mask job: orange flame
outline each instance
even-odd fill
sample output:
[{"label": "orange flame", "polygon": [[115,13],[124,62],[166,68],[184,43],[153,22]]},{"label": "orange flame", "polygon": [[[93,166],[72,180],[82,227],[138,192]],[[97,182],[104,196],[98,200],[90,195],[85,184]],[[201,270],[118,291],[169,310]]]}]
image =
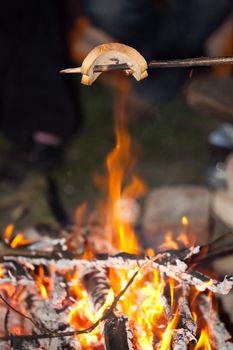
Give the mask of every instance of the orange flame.
[{"label": "orange flame", "polygon": [[196,241],[196,238],[191,229],[190,223],[187,217],[185,216],[184,215],[181,219],[181,221],[183,228],[180,233],[177,237],[177,241],[178,241],[182,243],[184,247],[189,247],[194,245]]},{"label": "orange flame", "polygon": [[1,265],[0,266],[0,278],[2,278],[4,276],[5,272],[5,268]]},{"label": "orange flame", "polygon": [[48,277],[45,274],[43,265],[39,265],[39,268],[38,273],[35,277],[35,278],[37,282],[39,287],[40,293],[43,299],[48,299],[49,297],[49,291],[50,281]]},{"label": "orange flame", "polygon": [[15,335],[19,335],[23,334],[23,330],[21,326],[12,326],[11,329],[11,333]]},{"label": "orange flame", "polygon": [[29,244],[30,242],[29,240],[25,239],[24,234],[20,233],[18,233],[13,239],[10,244],[11,247],[15,249],[16,248],[21,246],[21,247]]},{"label": "orange flame", "polygon": [[165,350],[170,349],[171,345],[172,335],[172,330],[175,328],[178,321],[178,319],[179,315],[177,311],[176,312],[172,319],[168,325],[165,331],[162,336],[162,338],[160,350]]},{"label": "orange flame", "polygon": [[201,335],[195,347],[195,350],[211,350],[211,345],[210,343],[207,329],[204,328],[201,333]]},{"label": "orange flame", "polygon": [[183,226],[188,226],[189,224],[188,218],[186,216],[182,216],[181,221]]},{"label": "orange flame", "polygon": [[170,301],[171,299],[170,304],[171,308],[173,308],[174,304],[174,293],[175,281],[171,278],[169,278],[169,282],[170,296]]},{"label": "orange flame", "polygon": [[[109,196],[107,205],[104,209],[106,224],[105,230],[108,234],[108,238],[114,250],[137,254],[141,251],[132,226],[138,214],[138,208],[136,199],[145,193],[146,187],[140,179],[132,174],[136,159],[132,155],[132,142],[124,121],[124,115],[121,103],[116,114],[116,145],[106,158],[107,178],[98,178],[98,183],[107,187]],[[117,311],[121,312],[129,318],[130,325],[134,327],[133,333],[137,338],[136,342],[141,349],[150,350],[158,346],[160,350],[170,349],[172,340],[172,332],[175,328],[179,319],[179,312],[175,296],[175,281],[169,277],[169,282],[172,317],[168,323],[164,305],[164,285],[157,270],[149,271],[145,268],[139,271],[138,275],[117,303]],[[127,284],[136,270],[108,268],[111,289],[105,303],[98,312],[93,312],[93,306],[77,275],[72,276],[70,283],[70,289],[77,301],[71,309],[68,317],[69,324],[78,329],[88,328],[102,316],[104,311],[111,305],[114,298]],[[179,249],[179,241],[184,246],[189,246],[189,221],[184,215],[181,220],[182,229],[175,242],[170,231],[166,233],[164,243],[160,245],[159,249]],[[86,350],[93,349],[101,338],[101,331],[98,327],[90,334],[79,335],[80,346]],[[83,258],[92,258],[95,253],[92,245],[88,245]],[[197,298],[193,297],[191,311],[194,318],[197,318],[194,302]],[[146,253],[149,257],[155,255],[152,249],[148,249]],[[81,217],[77,211],[77,216],[79,222]]]},{"label": "orange flame", "polygon": [[9,242],[11,237],[14,230],[14,226],[13,224],[9,224],[5,229],[4,234],[4,239],[7,243]]},{"label": "orange flame", "polygon": [[15,249],[16,248],[22,246],[24,246],[30,243],[30,241],[26,239],[23,233],[19,233],[11,240],[13,233],[14,229],[14,225],[13,224],[9,224],[5,229],[4,234],[3,234],[5,242],[10,243],[11,248]]},{"label": "orange flame", "polygon": [[[108,210],[107,228],[112,227],[115,235],[112,240],[113,245],[117,250],[133,253],[139,253],[139,246],[133,230],[132,225],[136,218],[138,213],[138,208],[135,199],[145,193],[146,187],[142,181],[137,176],[131,176],[132,169],[135,164],[135,160],[132,154],[132,143],[127,129],[123,121],[118,121],[116,128],[116,146],[107,157],[106,164],[108,174],[109,212]],[[130,178],[128,185],[124,187],[123,182],[127,177]]]},{"label": "orange flame", "polygon": [[[141,271],[129,289],[121,299],[118,305],[119,310],[129,317],[129,319],[134,321],[137,326],[136,332],[137,338],[137,343],[139,344],[139,348],[147,350],[153,350],[153,341],[154,333],[161,332],[156,326],[161,325],[164,306],[161,301],[163,286],[160,280],[159,272],[156,270],[152,272]],[[110,269],[110,281],[116,295],[124,287],[134,272],[135,271],[131,271]]]},{"label": "orange flame", "polygon": [[[78,278],[77,274],[74,274],[70,280],[71,290],[75,297],[77,301],[70,311],[68,317],[68,321],[71,325],[77,329],[82,329],[86,328],[90,326],[100,317],[101,317],[104,310],[109,302],[108,297],[106,303],[101,309],[98,313],[94,313],[91,302],[87,293],[83,288],[79,279]],[[82,334],[78,336],[82,348],[89,350],[93,349],[101,340],[101,334],[99,328],[97,328],[90,333]]]},{"label": "orange flame", "polygon": [[190,234],[189,229],[189,221],[187,217],[184,215],[181,219],[182,229],[180,233],[174,238],[173,236],[173,232],[169,231],[165,234],[164,241],[162,244],[160,244],[158,248],[161,250],[167,250],[172,249],[176,250],[184,246],[185,247],[189,247],[193,245],[195,241],[194,237]]},{"label": "orange flame", "polygon": [[192,316],[195,322],[197,322],[197,316],[196,312],[193,311],[192,314]]},{"label": "orange flame", "polygon": [[179,248],[178,243],[173,240],[173,236],[172,232],[168,231],[165,235],[164,241],[161,245],[160,244],[158,248],[161,250],[175,249],[175,250]]}]

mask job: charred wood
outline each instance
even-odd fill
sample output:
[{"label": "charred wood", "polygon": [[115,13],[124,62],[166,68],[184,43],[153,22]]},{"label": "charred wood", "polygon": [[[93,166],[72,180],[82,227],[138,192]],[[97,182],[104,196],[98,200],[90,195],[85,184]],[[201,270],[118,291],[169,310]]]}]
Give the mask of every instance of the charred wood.
[{"label": "charred wood", "polygon": [[112,312],[112,313],[104,323],[104,332],[103,330],[104,337],[105,349],[108,350],[134,350],[135,348],[133,344],[133,333],[129,326],[128,322],[128,318],[122,315],[117,315],[116,313]]},{"label": "charred wood", "polygon": [[[90,260],[78,259],[71,259],[50,260],[49,262],[52,267],[59,272],[63,273],[72,269],[75,268],[85,273],[85,269],[106,269],[110,267],[131,269],[142,266],[146,263],[148,263],[148,270],[159,269],[161,273],[163,273],[170,277],[171,277],[180,282],[195,286],[198,290],[203,291],[207,289],[213,291],[214,293],[227,294],[231,289],[233,285],[233,276],[226,276],[222,282],[219,282],[195,270],[189,268],[189,259],[193,250],[193,254],[198,253],[200,247],[196,247],[183,254],[183,260],[177,257],[177,254],[169,252],[159,254],[154,257],[145,257],[143,258],[128,254],[106,255],[102,256],[102,258]],[[47,260],[38,258],[14,257],[5,257],[3,261],[8,262],[8,260],[13,261],[24,266],[46,265]],[[13,277],[17,279],[17,275]]]},{"label": "charred wood", "polygon": [[190,342],[196,342],[196,337],[197,325],[193,318],[193,317],[190,310],[188,299],[188,289],[182,286],[181,291],[182,295],[178,298],[178,311],[177,309],[178,317],[178,321],[176,327],[172,332],[172,349],[175,350],[185,350]]},{"label": "charred wood", "polygon": [[107,269],[103,267],[94,267],[96,268],[89,269],[85,269],[84,271],[82,280],[85,287],[87,291],[91,297],[94,308],[97,311],[104,305],[110,289],[110,282],[107,275]]},{"label": "charred wood", "polygon": [[204,295],[200,295],[200,303],[199,307],[203,316],[203,317],[208,325],[209,330],[210,328],[211,338],[211,344],[214,348],[224,350],[233,350],[233,343],[228,340],[232,339],[230,334],[227,330],[224,324],[220,319],[218,314],[214,309],[212,305],[212,302],[209,296]]}]

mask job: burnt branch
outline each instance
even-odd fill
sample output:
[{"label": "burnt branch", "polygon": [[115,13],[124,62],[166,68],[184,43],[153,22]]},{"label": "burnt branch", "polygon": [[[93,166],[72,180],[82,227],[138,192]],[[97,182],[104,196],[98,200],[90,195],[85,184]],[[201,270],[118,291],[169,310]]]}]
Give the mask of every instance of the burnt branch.
[{"label": "burnt branch", "polygon": [[[133,333],[129,325],[128,318],[118,311],[115,306],[115,310],[110,313],[108,317],[103,321],[103,334],[104,348],[107,350],[133,350]],[[84,271],[82,280],[87,291],[91,297],[92,302],[95,310],[98,311],[105,304],[110,288],[110,282],[107,274],[108,272],[106,268],[100,268],[96,267],[92,269],[85,269]]]},{"label": "burnt branch", "polygon": [[178,350],[187,349],[188,344],[191,342],[196,342],[196,337],[197,325],[193,318],[193,317],[190,310],[188,299],[188,289],[183,286],[182,285],[181,291],[182,295],[178,298],[178,310],[179,318],[178,323],[176,327],[172,332],[172,349],[174,350]]},{"label": "burnt branch", "polygon": [[[147,262],[148,270],[159,269],[161,273],[163,273],[179,282],[181,282],[195,286],[198,290],[203,291],[207,289],[215,293],[224,294],[228,294],[233,285],[233,276],[226,276],[222,282],[217,281],[189,267],[189,258],[194,254],[198,254],[199,250],[199,246],[194,248],[187,249],[180,251],[172,251],[159,254],[154,257],[137,256],[129,254],[122,253],[115,255],[103,255],[98,257],[98,259],[89,260],[81,259],[71,259],[49,260],[50,266],[55,268],[59,272],[63,273],[74,268],[84,272],[86,269],[90,270],[95,269],[120,268],[133,269],[142,266]],[[37,266],[41,264],[46,265],[46,260],[42,258],[9,257],[5,257],[4,261],[7,263],[8,259],[24,266],[36,265]]]},{"label": "burnt branch", "polygon": [[9,333],[8,325],[10,312],[10,308],[8,307],[6,311],[6,313],[4,319],[4,326],[5,334],[8,335]]},{"label": "burnt branch", "polygon": [[97,311],[103,306],[107,298],[110,288],[110,282],[107,275],[107,270],[106,268],[98,267],[100,268],[97,267],[90,269],[85,269],[82,280],[85,288],[91,297],[92,302],[94,306],[94,309]]},{"label": "burnt branch", "polygon": [[221,321],[217,313],[213,308],[212,306],[212,302],[209,296],[203,295],[202,295],[198,298],[200,298],[200,303],[199,307],[204,319],[208,325],[208,327],[210,330],[211,337],[210,338],[212,344],[214,348],[224,350],[229,350],[233,349],[233,343],[229,341],[231,338],[231,336],[225,327],[224,323]]},{"label": "burnt branch", "polygon": [[104,332],[103,330],[105,349],[108,350],[132,350],[134,349],[133,342],[133,333],[129,325],[128,318],[121,314],[114,312],[111,313],[104,323]]},{"label": "burnt branch", "polygon": [[0,294],[0,298],[8,308],[8,310],[10,309],[19,315],[23,318],[29,320],[34,326],[42,331],[50,332],[50,330],[43,326],[38,322],[33,319],[27,315],[18,310],[13,306]]}]

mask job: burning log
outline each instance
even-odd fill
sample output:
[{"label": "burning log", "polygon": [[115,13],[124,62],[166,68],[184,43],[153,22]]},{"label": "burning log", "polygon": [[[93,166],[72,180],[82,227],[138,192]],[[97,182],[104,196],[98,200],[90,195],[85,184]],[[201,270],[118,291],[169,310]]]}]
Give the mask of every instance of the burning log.
[{"label": "burning log", "polygon": [[90,269],[84,269],[83,277],[82,279],[85,287],[88,293],[91,297],[94,307],[94,308],[97,312],[105,303],[110,289],[110,282],[107,275],[107,269],[103,267],[93,267]]},{"label": "burning log", "polygon": [[[76,343],[79,342],[71,338],[59,339],[51,337],[55,332],[62,330],[72,330],[66,320],[67,316],[66,309],[63,305],[69,299],[66,291],[60,282],[60,276],[54,276],[54,289],[55,291],[51,297],[45,300],[45,295],[43,298],[38,292],[38,288],[33,287],[28,290],[24,287],[24,291],[20,296],[18,303],[20,310],[18,310],[10,304],[1,296],[1,300],[5,303],[8,308],[8,314],[12,311],[20,316],[22,320],[30,321],[31,327],[28,325],[22,326],[22,331],[26,327],[27,331],[31,330],[33,334],[31,339],[26,337],[19,338],[15,337],[11,337],[11,349],[40,349],[44,348],[51,349],[59,349],[63,350],[68,349],[75,349],[75,347],[71,347],[72,343]],[[42,333],[47,333],[49,336],[43,339],[37,337]],[[10,316],[7,316],[7,322],[9,323]],[[6,334],[10,336],[8,330]]]},{"label": "burning log", "polygon": [[128,318],[123,315],[122,315],[117,312],[112,312],[112,313],[106,321],[105,320],[103,333],[104,335],[104,339],[105,349],[108,350],[136,350],[133,344],[133,333],[130,327],[129,326]]},{"label": "burning log", "polygon": [[[170,289],[170,295],[168,298],[166,290],[169,283],[165,283],[166,279],[163,279],[164,288],[162,298],[161,296],[163,306],[167,321],[167,327],[162,340],[158,343],[156,348],[163,348],[163,349],[171,344],[173,350],[186,350],[190,342],[196,342],[196,337],[197,325],[192,315],[189,304],[189,287],[182,285],[183,286],[177,285],[178,286],[171,285],[169,289]],[[174,294],[172,297],[171,293]],[[176,290],[176,293],[173,291]]]},{"label": "burning log", "polygon": [[189,269],[186,273],[181,272],[180,277],[179,275],[180,280],[190,285],[193,285],[197,290],[202,291],[209,290],[213,292],[214,293],[225,295],[229,293],[233,286],[233,276],[230,275],[225,277],[221,282],[215,280],[203,274],[198,271]]},{"label": "burning log", "polygon": [[[43,341],[47,339],[49,342],[54,339],[61,338],[63,341],[63,338],[68,338],[78,334],[82,334],[89,333],[95,329],[100,323],[112,318],[112,315],[117,304],[120,299],[129,287],[133,282],[137,275],[140,269],[138,269],[133,275],[130,279],[126,285],[114,299],[114,300],[110,307],[106,310],[101,318],[97,320],[94,324],[89,327],[85,329],[73,331],[68,331],[64,332],[58,331],[51,331],[46,328],[44,334],[20,335],[9,335],[0,338],[0,345],[6,341],[10,341],[13,345],[13,341],[21,346],[16,348],[24,349],[22,343],[32,342],[36,341],[37,342],[41,340]],[[63,347],[61,349],[72,349],[71,345]],[[53,349],[60,349],[58,346]],[[25,349],[29,349],[27,347]],[[13,309],[15,308],[10,307]]]},{"label": "burning log", "polygon": [[197,327],[196,323],[193,318],[192,313],[191,313],[188,301],[188,291],[184,287],[182,288],[183,292],[183,296],[180,297],[178,301],[178,303],[180,314],[181,323],[183,327],[183,329],[185,329],[190,332],[190,334],[191,336],[189,341],[196,340],[195,336],[196,336]]},{"label": "burning log", "polygon": [[233,343],[228,341],[231,339],[231,336],[225,327],[224,323],[221,321],[217,313],[213,308],[212,306],[212,302],[209,296],[204,295],[200,295],[200,303],[199,307],[202,313],[203,317],[208,324],[208,326],[211,332],[211,342],[213,347],[217,349],[226,350],[233,350]]},{"label": "burning log", "polygon": [[[117,303],[137,274],[134,275],[123,290],[115,299],[109,310],[107,310],[99,321],[88,329],[81,331],[75,331],[59,332],[58,329],[49,330],[43,334],[37,334],[30,336],[14,336],[4,337],[5,340],[10,339],[17,342],[24,341],[26,345],[30,341],[36,341],[42,344],[50,344],[54,338],[60,338],[67,337],[67,344],[71,341],[70,337],[75,334],[81,334],[92,330],[101,322],[103,322],[104,334],[104,338],[106,349],[117,349],[121,350],[134,349],[133,333],[128,324],[127,318],[115,310]],[[177,328],[172,331],[172,343],[173,349],[186,349],[189,342],[195,339],[196,326],[189,308],[186,294],[183,290],[183,294],[178,298],[178,303],[180,318],[179,324],[181,328]],[[144,264],[145,269],[151,264],[151,260],[147,260],[146,265]],[[43,320],[44,312],[42,307],[40,314]],[[53,340],[58,349],[58,340]],[[47,308],[49,304],[45,303],[45,307]],[[53,302],[49,307],[54,307]],[[48,326],[44,322],[43,326]],[[61,347],[61,349],[66,349],[66,347]],[[60,322],[57,320],[56,325]],[[63,340],[63,344],[65,344],[64,339]]]},{"label": "burning log", "polygon": [[[188,260],[192,254],[198,254],[199,250],[199,245],[198,247],[183,250],[167,252],[159,254],[154,257],[137,256],[135,255],[122,253],[115,255],[103,255],[98,257],[98,259],[89,260],[79,259],[61,259],[57,260],[53,259],[49,260],[50,265],[57,271],[62,272],[68,271],[74,268],[85,272],[85,269],[103,269],[111,267],[118,269],[119,268],[132,269],[136,267],[144,265],[146,262],[150,262],[147,269],[158,269],[162,272],[180,282],[195,286],[198,290],[203,291],[207,289],[215,293],[226,294],[230,291],[233,285],[233,276],[226,276],[222,282],[219,282],[195,270],[189,268],[189,262]],[[7,256],[2,259],[3,262],[14,261],[24,266],[29,267],[39,265],[46,265],[48,260],[41,258],[32,258]]]},{"label": "burning log", "polygon": [[[168,297],[168,290],[167,292],[168,286],[168,284],[164,282],[166,281],[165,276],[163,273],[160,273],[160,277],[163,285],[162,293],[160,297],[161,304],[163,305],[164,313],[166,318],[168,322],[171,321],[172,317],[171,303],[171,299],[170,294]],[[169,295],[170,293],[170,288],[169,290]]]},{"label": "burning log", "polygon": [[[128,318],[125,316],[115,308],[103,322],[103,334],[105,349],[108,350],[131,350],[135,349],[133,346],[133,333],[129,325]],[[111,289],[110,282],[107,275],[108,272],[106,268],[102,268],[98,268],[84,269],[83,277],[82,279],[85,287],[90,296],[93,303],[94,308],[97,312],[106,303],[109,292]]]},{"label": "burning log", "polygon": [[178,322],[176,327],[172,332],[172,349],[175,350],[185,350],[190,342],[196,342],[196,337],[197,325],[193,318],[192,313],[191,313],[188,301],[188,289],[184,287],[182,287],[182,295],[179,297],[178,302]]},{"label": "burning log", "polygon": [[[70,346],[73,335],[89,333],[101,323],[103,331],[103,339],[106,350],[128,350],[137,349],[136,331],[131,328],[131,320],[122,313],[117,305],[126,288],[110,303],[108,299],[111,286],[108,274],[108,268],[129,270],[137,268],[143,272],[139,276],[144,276],[151,271],[158,270],[161,275],[161,279],[164,284],[160,300],[164,309],[164,314],[161,318],[163,328],[165,317],[168,327],[172,323],[174,308],[166,291],[168,277],[173,277],[183,288],[176,288],[176,304],[178,308],[178,316],[170,331],[171,335],[171,345],[174,350],[185,350],[190,342],[195,340],[197,326],[193,318],[189,307],[188,298],[189,285],[194,285],[199,291],[208,289],[225,295],[233,287],[233,277],[227,275],[223,282],[219,282],[192,269],[192,264],[199,255],[201,248],[197,246],[176,251],[173,250],[158,254],[152,257],[122,253],[111,255],[107,254],[97,255],[96,259],[90,260],[67,257],[62,253],[60,259],[57,251],[53,257],[53,253],[37,256],[36,251],[24,256],[5,256],[1,258],[1,266],[4,272],[0,283],[19,284],[32,287],[30,291],[32,295],[33,304],[25,309],[32,319],[39,320],[37,326],[32,327],[34,334],[22,336],[12,336],[8,334],[1,340],[9,341],[17,343],[21,341],[22,348],[30,349],[35,342],[40,346],[44,346],[65,349]],[[65,276],[72,271],[76,271],[91,298],[94,308],[97,313],[103,309],[103,316],[94,324],[88,328],[73,331],[66,322],[67,316],[66,307],[72,303],[67,291],[74,281],[68,281]],[[54,293],[50,295],[49,300],[38,299],[38,285],[35,289],[37,281],[33,278],[35,272],[41,264],[54,273],[50,276],[54,284]],[[153,340],[159,347],[160,337],[159,333]],[[15,349],[19,345],[13,345]]]}]

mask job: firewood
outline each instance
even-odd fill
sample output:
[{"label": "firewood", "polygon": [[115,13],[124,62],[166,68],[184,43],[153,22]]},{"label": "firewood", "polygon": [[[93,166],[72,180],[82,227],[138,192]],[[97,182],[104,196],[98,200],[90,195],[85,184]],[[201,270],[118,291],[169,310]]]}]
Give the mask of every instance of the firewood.
[{"label": "firewood", "polygon": [[[129,326],[128,322],[128,318],[126,317],[116,309],[103,321],[103,334],[105,349],[108,350],[133,350],[133,334]],[[86,289],[90,296],[95,310],[97,311],[103,306],[106,301],[110,288],[110,282],[107,275],[107,268],[98,267],[90,268],[92,269],[85,268],[84,271],[82,280]]]},{"label": "firewood", "polygon": [[103,306],[107,298],[110,287],[110,282],[107,275],[107,269],[102,267],[96,267],[89,269],[85,269],[82,280],[85,287],[92,300],[94,307],[94,308],[97,312],[99,310],[101,306]]},{"label": "firewood", "polygon": [[170,293],[170,289],[168,283],[167,285],[168,280],[164,274],[160,272],[160,278],[162,282],[161,282],[163,285],[162,293],[160,297],[160,301],[163,306],[164,310],[164,312],[167,322],[171,321],[172,317],[171,302]]},{"label": "firewood", "polygon": [[197,325],[193,318],[192,314],[191,313],[188,301],[188,289],[186,289],[183,285],[181,289],[183,294],[179,297],[178,302],[178,308],[179,318],[178,323],[176,327],[172,332],[172,349],[174,350],[178,350],[187,349],[188,344],[191,342],[196,342],[196,337]]},{"label": "firewood", "polygon": [[[62,339],[72,337],[75,335],[89,333],[95,329],[100,323],[110,319],[116,307],[118,302],[120,299],[128,289],[130,285],[131,285],[138,274],[141,268],[139,268],[133,275],[129,280],[126,285],[119,293],[115,298],[113,302],[110,307],[106,310],[101,318],[97,320],[94,324],[89,327],[85,329],[70,331],[66,331],[64,332],[60,331],[56,331],[50,332],[50,331],[39,334],[12,335],[7,335],[0,338],[0,345],[7,341],[15,342],[20,345],[23,342],[28,342],[33,341],[31,342],[42,340],[48,340],[60,338]],[[67,347],[63,348],[67,350]]]},{"label": "firewood", "polygon": [[211,300],[208,296],[204,295],[202,295],[198,298],[200,298],[200,303],[199,307],[206,322],[207,323],[211,333],[210,339],[212,344],[211,344],[214,348],[224,350],[232,350],[233,348],[233,343],[228,340],[232,339],[230,334],[227,330],[224,324],[220,319],[217,312],[213,309]]},{"label": "firewood", "polygon": [[[179,251],[172,251],[159,254],[154,257],[142,257],[129,254],[105,255],[101,258],[90,260],[74,259],[70,260],[66,259],[54,260],[50,260],[50,265],[54,267],[57,271],[64,272],[75,268],[81,271],[85,268],[91,269],[92,268],[106,268],[110,267],[117,268],[123,268],[132,269],[138,266],[142,266],[146,262],[150,262],[147,269],[158,269],[162,272],[180,282],[184,282],[189,285],[194,285],[198,290],[203,291],[207,289],[219,294],[228,294],[233,285],[233,276],[226,276],[222,282],[219,282],[197,271],[190,269],[188,259],[194,254],[198,254],[200,247],[196,247]],[[20,257],[5,257],[3,261],[11,260],[23,265],[23,266],[40,265],[46,265],[47,261],[45,259]]]},{"label": "firewood", "polygon": [[104,326],[104,332],[103,330],[105,349],[108,350],[133,350],[135,349],[133,345],[133,335],[132,331],[129,326],[128,322],[128,318],[122,315],[118,315],[113,312],[107,320],[105,321]]}]

